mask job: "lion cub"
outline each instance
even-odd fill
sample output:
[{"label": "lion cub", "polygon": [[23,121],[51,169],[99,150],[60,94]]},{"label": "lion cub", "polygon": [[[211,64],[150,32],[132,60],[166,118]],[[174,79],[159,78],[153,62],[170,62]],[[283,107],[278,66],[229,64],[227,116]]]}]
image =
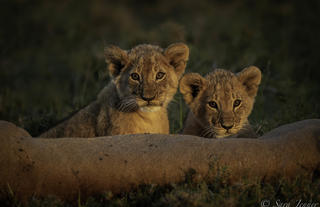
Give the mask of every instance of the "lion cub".
[{"label": "lion cub", "polygon": [[183,134],[187,134],[200,136],[210,138],[237,137],[257,137],[257,136],[252,129],[248,121],[248,117],[251,112],[261,79],[261,72],[256,66],[250,66],[237,74],[221,69],[217,69],[203,77],[196,73],[185,74],[180,82],[180,90],[184,97],[184,98],[190,109],[183,132]]},{"label": "lion cub", "polygon": [[181,43],[171,44],[168,48],[164,49],[157,46],[143,44],[126,51],[114,46],[107,47],[104,52],[109,72],[112,78],[111,82],[101,91],[96,100],[70,118],[46,132],[40,135],[40,137],[91,137],[124,134],[149,133],[158,133],[169,134],[169,123],[167,113],[167,107],[177,90],[180,78],[184,72],[189,55],[189,49],[185,44]]}]

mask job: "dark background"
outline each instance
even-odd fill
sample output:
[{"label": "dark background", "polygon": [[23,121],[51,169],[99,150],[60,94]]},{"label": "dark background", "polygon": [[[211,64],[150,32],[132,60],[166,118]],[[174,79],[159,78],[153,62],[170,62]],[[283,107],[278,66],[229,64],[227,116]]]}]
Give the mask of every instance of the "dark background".
[{"label": "dark background", "polygon": [[[127,50],[140,43],[150,43],[166,47],[170,44],[179,41],[185,42],[190,48],[190,59],[185,72],[198,72],[204,75],[215,67],[228,69],[237,72],[249,65],[256,65],[262,70],[263,79],[252,115],[250,120],[256,130],[261,134],[273,128],[286,123],[309,118],[320,118],[319,56],[320,40],[320,1],[316,0],[301,1],[279,0],[244,1],[230,0],[213,1],[209,0],[187,1],[178,0],[162,1],[104,1],[100,0],[94,1],[71,0],[55,1],[2,0],[0,4],[0,119],[7,120],[27,129],[32,135],[36,135],[52,126],[60,120],[94,100],[99,91],[109,80],[103,55],[103,49],[106,45],[115,44]],[[171,126],[171,132],[175,133],[181,129],[187,110],[181,95],[177,94],[174,100],[169,106]]]},{"label": "dark background", "polygon": [[[190,48],[190,59],[185,72],[198,72],[204,75],[216,67],[228,69],[236,73],[248,65],[256,65],[262,70],[263,79],[250,120],[259,135],[283,124],[310,118],[320,118],[320,72],[319,68],[320,30],[320,0],[263,0],[255,1],[243,0],[207,0],[185,1],[180,0],[134,1],[104,1],[62,0],[48,1],[0,0],[0,119],[10,121],[26,129],[35,136],[94,100],[99,91],[108,83],[109,79],[103,55],[103,49],[106,45],[115,44],[125,49],[129,49],[140,43],[150,43],[166,47],[170,44],[179,41],[185,42]],[[273,182],[243,182],[229,185],[227,181],[227,170],[222,170],[214,179],[207,182],[193,183],[192,178],[194,172],[187,173],[185,182],[163,186],[143,186],[133,191],[117,195],[107,192],[96,198],[85,200],[79,197],[76,206],[94,207],[113,206],[259,206],[262,200],[289,202],[295,206],[297,200],[320,202],[320,186],[319,171],[311,176],[297,175],[297,178],[288,182],[283,179],[278,179]],[[176,133],[182,128],[187,109],[181,96],[178,92],[169,107],[171,133]],[[43,200],[31,199],[31,206],[72,206],[50,197]],[[8,198],[0,198],[0,206],[20,206],[20,201],[16,200],[13,192],[9,190]]]}]

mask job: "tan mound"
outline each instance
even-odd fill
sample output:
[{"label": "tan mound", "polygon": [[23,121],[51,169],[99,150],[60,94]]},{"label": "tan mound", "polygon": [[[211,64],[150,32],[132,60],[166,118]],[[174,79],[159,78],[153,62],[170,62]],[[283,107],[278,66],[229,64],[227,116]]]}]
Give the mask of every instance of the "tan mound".
[{"label": "tan mound", "polygon": [[209,170],[209,165],[220,166],[227,166],[227,170],[231,180],[237,180],[244,176],[251,178],[267,178],[275,176],[293,177],[303,172],[312,172],[320,167],[320,119],[314,119],[289,124],[278,128],[258,139],[207,139],[186,135],[159,135],[155,134],[135,135],[126,135],[88,139],[69,138],[51,139],[31,138],[27,132],[7,122],[0,122],[0,190],[6,190],[9,186],[19,199],[25,199],[32,195],[40,196],[55,195],[64,199],[76,198],[81,191],[81,198],[91,195],[104,192],[110,190],[116,192],[127,190],[140,184],[147,183],[161,184],[183,180],[186,172],[191,168],[197,171],[200,177],[214,176],[216,168]]}]

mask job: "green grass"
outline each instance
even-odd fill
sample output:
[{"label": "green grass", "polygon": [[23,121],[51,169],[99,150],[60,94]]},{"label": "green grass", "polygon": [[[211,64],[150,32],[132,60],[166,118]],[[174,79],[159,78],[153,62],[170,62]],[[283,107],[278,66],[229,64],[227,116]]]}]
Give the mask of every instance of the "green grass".
[{"label": "green grass", "polygon": [[[49,196],[45,198],[39,198],[35,197],[30,199],[28,203],[29,207],[52,206],[65,206],[100,207],[109,206],[116,207],[139,206],[170,207],[187,206],[224,206],[228,207],[239,206],[260,206],[261,202],[268,200],[271,204],[276,205],[276,202],[289,203],[295,207],[298,201],[319,203],[320,197],[320,180],[317,174],[310,176],[304,175],[300,175],[293,179],[289,180],[283,179],[271,180],[267,182],[242,180],[242,182],[230,184],[226,172],[218,174],[214,179],[199,182],[194,181],[194,171],[191,171],[186,174],[184,181],[176,184],[168,184],[163,186],[155,185],[142,185],[132,191],[115,194],[111,192],[106,192],[96,196],[87,198],[82,198],[80,194],[77,200],[72,202],[63,201],[53,196]],[[10,192],[6,196],[1,198],[2,206],[22,206],[22,203],[14,197],[14,193]]]},{"label": "green grass", "polygon": [[[280,125],[308,118],[320,118],[320,72],[319,68],[320,24],[318,16],[320,9],[320,2],[316,0],[302,1],[277,0],[245,1],[228,0],[224,1],[219,0],[187,1],[174,0],[166,1],[124,1],[110,2],[99,0],[90,2],[71,0],[62,2],[3,0],[0,9],[0,22],[2,26],[0,33],[0,119],[10,121],[25,129],[35,136],[48,129],[60,120],[94,100],[99,91],[109,80],[103,55],[104,46],[114,44],[126,49],[141,43],[157,44],[163,47],[178,41],[185,42],[190,48],[190,59],[185,72],[197,72],[203,75],[211,71],[213,67],[224,68],[236,72],[249,65],[256,65],[262,70],[263,78],[250,121],[260,135]],[[306,189],[306,199],[319,199],[319,179],[313,184],[309,182],[304,188],[296,183],[286,184],[287,193],[280,193],[284,184],[280,181],[273,184],[266,183],[246,184],[241,183],[237,186],[220,186],[212,188],[210,183],[190,184],[183,183],[164,187],[148,187],[126,194],[89,200],[92,204],[80,203],[84,206],[101,206],[109,204],[116,206],[137,206],[152,202],[154,206],[182,206],[184,201],[189,206],[246,206],[261,199],[266,195],[273,199],[280,198],[286,201],[303,195]],[[188,109],[178,92],[169,107],[170,131],[175,133],[181,130]],[[51,199],[42,201],[36,199],[31,206],[63,206],[68,205]],[[311,194],[312,189],[317,195]]]}]

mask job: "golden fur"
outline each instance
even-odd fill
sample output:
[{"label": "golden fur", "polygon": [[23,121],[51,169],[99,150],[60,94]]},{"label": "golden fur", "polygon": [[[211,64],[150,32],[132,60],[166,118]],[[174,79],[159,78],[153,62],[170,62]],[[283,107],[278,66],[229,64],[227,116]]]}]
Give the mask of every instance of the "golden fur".
[{"label": "golden fur", "polygon": [[143,44],[126,51],[114,46],[107,47],[104,52],[109,72],[112,77],[111,81],[99,94],[97,100],[78,112],[73,116],[47,132],[40,135],[40,137],[91,137],[122,134],[151,133],[158,133],[169,134],[169,123],[167,115],[167,106],[173,97],[177,90],[180,78],[184,72],[189,54],[189,49],[184,43],[177,43],[171,45],[164,50],[157,46]]},{"label": "golden fur", "polygon": [[190,109],[183,132],[184,134],[188,134],[211,138],[236,137],[256,137],[248,121],[248,117],[251,112],[261,79],[261,72],[256,66],[251,66],[244,69],[239,73],[235,74],[227,70],[217,69],[203,77],[196,73],[185,74],[180,82],[180,90],[184,97],[184,98]]}]

